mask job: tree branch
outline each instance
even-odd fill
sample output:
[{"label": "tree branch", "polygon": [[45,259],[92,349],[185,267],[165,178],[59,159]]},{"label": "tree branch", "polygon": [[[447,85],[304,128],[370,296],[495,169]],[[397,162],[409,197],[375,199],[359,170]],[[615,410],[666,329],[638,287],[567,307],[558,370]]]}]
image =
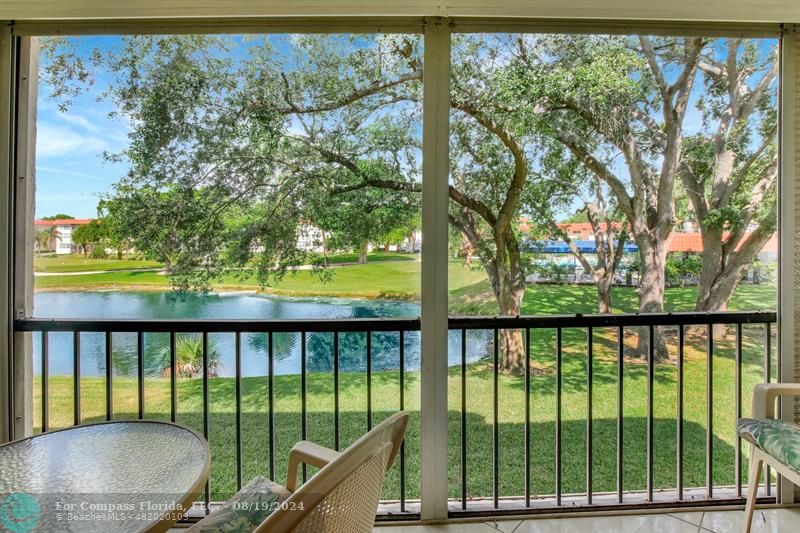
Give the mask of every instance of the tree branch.
[{"label": "tree branch", "polygon": [[469,103],[452,101],[452,106],[470,116],[490,132],[496,136],[511,153],[515,162],[513,175],[506,196],[497,216],[492,224],[498,226],[498,232],[504,232],[505,228],[509,227],[523,191],[528,172],[528,165],[523,149],[510,132]]},{"label": "tree branch", "polygon": [[581,264],[584,270],[594,276],[596,271],[595,267],[592,265],[565,231],[561,228],[553,221],[550,222],[551,231],[555,235],[559,236],[569,247],[573,255]]},{"label": "tree branch", "polygon": [[[317,113],[335,110],[346,106],[366,97],[380,93],[386,90],[403,84],[412,81],[418,81],[422,79],[422,71],[415,71],[410,73],[399,75],[396,79],[382,82],[374,82],[366,87],[358,88],[336,100],[324,103],[302,107],[290,103],[288,108],[278,111],[283,114],[302,114]],[[288,94],[289,88],[288,81],[284,77],[287,94],[283,97],[288,100]]]},{"label": "tree branch", "polygon": [[634,216],[633,201],[629,195],[624,184],[606,165],[601,162],[582,146],[578,143],[577,138],[574,134],[568,133],[557,127],[555,127],[556,138],[573,153],[573,155],[595,174],[598,177],[606,183],[617,198],[617,203],[626,215],[633,221]]},{"label": "tree branch", "polygon": [[738,189],[746,178],[751,168],[760,158],[774,140],[777,134],[777,123],[771,129],[764,137],[760,146],[750,155],[736,172],[733,178],[725,189],[720,195],[718,201],[712,198],[712,202],[715,207],[726,205],[732,196]]},{"label": "tree branch", "polygon": [[669,99],[669,86],[657,61],[657,57],[649,38],[645,36],[640,36],[639,39],[642,51],[647,59],[648,66],[657,84],[662,95],[662,98],[666,100]]}]

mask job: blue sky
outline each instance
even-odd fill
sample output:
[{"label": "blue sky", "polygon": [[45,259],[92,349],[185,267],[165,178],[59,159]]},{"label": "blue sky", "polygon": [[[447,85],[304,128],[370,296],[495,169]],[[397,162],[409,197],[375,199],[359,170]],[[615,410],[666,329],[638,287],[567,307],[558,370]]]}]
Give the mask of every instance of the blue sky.
[{"label": "blue sky", "polygon": [[[79,218],[92,218],[97,216],[98,201],[128,170],[126,163],[112,163],[104,160],[103,152],[118,153],[125,147],[130,127],[125,117],[120,115],[109,116],[115,109],[112,103],[102,97],[110,81],[109,73],[93,70],[94,82],[85,93],[73,98],[67,110],[60,110],[47,85],[40,82],[38,101],[36,171],[36,218],[50,216],[60,212]],[[94,49],[118,48],[122,40],[117,36],[83,36],[71,39],[76,45],[76,51],[86,60]],[[230,52],[237,60],[246,60],[248,47],[264,36],[235,36],[236,47]],[[278,53],[289,51],[293,37],[289,35],[269,35],[269,39]],[[285,64],[292,65],[292,58],[284,58]]]},{"label": "blue sky", "polygon": [[[111,76],[106,72],[94,70],[94,82],[84,93],[72,99],[68,109],[61,111],[48,86],[40,81],[38,101],[36,167],[36,218],[62,213],[79,218],[93,218],[97,216],[97,204],[102,195],[109,192],[114,184],[127,173],[128,167],[124,162],[113,163],[104,160],[103,153],[119,153],[126,145],[130,127],[126,117],[121,115],[109,116],[116,108],[103,94],[108,88]],[[106,49],[118,47],[121,42],[120,36],[83,36],[71,39],[77,46],[76,51],[86,60],[94,49]],[[239,59],[245,59],[250,40],[239,36],[237,46],[231,53]],[[278,50],[286,50],[290,36],[270,36]]]},{"label": "blue sky", "polygon": [[[87,92],[76,97],[67,111],[60,111],[47,86],[42,84],[39,89],[38,104],[36,165],[36,218],[63,212],[79,218],[95,218],[99,196],[110,189],[111,185],[124,175],[127,169],[125,164],[115,164],[104,162],[102,152],[118,152],[125,146],[129,127],[124,117],[109,118],[109,112],[114,111],[111,103],[97,99],[107,87],[108,80],[99,72],[95,83]],[[86,37],[79,40],[87,50],[95,46],[102,46],[119,41],[115,38],[103,37]]]}]

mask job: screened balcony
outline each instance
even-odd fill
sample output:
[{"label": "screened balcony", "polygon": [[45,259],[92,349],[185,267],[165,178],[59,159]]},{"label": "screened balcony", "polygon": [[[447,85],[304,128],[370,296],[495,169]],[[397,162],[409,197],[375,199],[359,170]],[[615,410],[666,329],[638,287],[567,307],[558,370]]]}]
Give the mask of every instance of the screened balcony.
[{"label": "screened balcony", "polygon": [[[575,528],[633,531],[738,531],[748,485],[749,444],[737,436],[736,423],[749,415],[756,383],[796,382],[795,194],[800,11],[773,1],[756,20],[746,1],[712,14],[679,1],[672,14],[648,4],[607,13],[592,4],[580,20],[569,7],[504,6],[498,14],[468,3],[391,5],[377,14],[352,5],[324,6],[325,13],[233,6],[183,14],[183,5],[87,6],[88,11],[13,1],[0,36],[0,179],[5,185],[2,286],[5,355],[1,367],[2,442],[94,422],[155,419],[185,425],[205,438],[211,449],[210,478],[179,528],[210,514],[257,474],[284,483],[289,449],[303,439],[341,451],[387,416],[404,409],[411,417],[403,448],[387,477],[376,519],[376,531],[546,531]],[[58,178],[78,188],[75,166],[49,166],[42,152],[59,149],[44,91],[81,101],[73,84],[87,81],[71,60],[106,44],[111,53],[98,80],[135,71],[155,85],[174,70],[149,61],[169,45],[223,81],[201,97],[165,99],[158,89],[142,98],[137,83],[105,90],[129,117],[127,185],[105,199],[103,217],[122,206],[123,190],[136,193],[138,225],[126,245],[106,254],[142,253],[148,261],[122,271],[41,271],[43,250],[67,236],[37,237],[44,214],[37,191]],[[125,315],[130,304],[44,306],[41,293],[170,290],[258,292],[267,299],[378,299],[368,313],[271,315],[253,310],[195,318]],[[404,238],[410,260],[346,280],[348,287],[337,294],[325,280],[390,250],[378,238],[344,241],[359,223],[383,208],[420,221]],[[797,520],[794,485],[768,469],[758,489],[755,531],[790,531]],[[245,215],[192,249],[212,217],[204,192]],[[204,128],[183,128],[150,159],[144,148],[157,126],[189,125],[189,115]],[[183,204],[162,194],[200,168],[206,181]],[[729,106],[756,116],[725,143],[713,143],[712,126],[726,135]],[[370,200],[391,191],[332,228],[330,206]],[[237,204],[242,193],[264,187],[285,202],[265,203]],[[319,179],[324,186],[296,192],[294,182],[260,183],[283,175]],[[297,210],[275,224],[241,224],[289,205]],[[187,212],[192,223],[164,239],[160,230]],[[226,122],[222,105],[241,105],[242,122]],[[781,399],[778,417],[795,421],[795,403]],[[256,234],[232,253],[225,238]],[[328,243],[349,259],[328,266]],[[187,112],[153,119],[162,103]],[[283,226],[298,228],[296,241],[284,246]],[[195,360],[183,362],[181,343],[193,345]],[[201,92],[215,83],[210,75],[191,87]],[[84,253],[110,244],[70,244]],[[246,284],[231,280],[249,268],[254,272]],[[224,164],[208,164],[211,146]],[[70,147],[77,159],[90,141]],[[154,205],[167,216],[143,216]],[[243,137],[215,138],[222,129]],[[268,148],[271,166],[258,167]],[[594,61],[586,49],[608,53]],[[402,310],[381,315],[383,304]],[[129,71],[139,52],[145,60]]]}]

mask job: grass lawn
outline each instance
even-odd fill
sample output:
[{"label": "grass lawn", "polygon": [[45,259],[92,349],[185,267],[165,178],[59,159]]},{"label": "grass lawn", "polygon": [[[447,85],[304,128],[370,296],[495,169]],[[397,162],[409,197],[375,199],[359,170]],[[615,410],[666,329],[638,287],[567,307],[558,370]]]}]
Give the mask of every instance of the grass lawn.
[{"label": "grass lawn", "polygon": [[95,259],[78,255],[57,255],[48,257],[34,257],[34,271],[46,273],[63,273],[80,272],[124,270],[144,268],[158,268],[162,266],[160,263],[153,261],[133,260],[99,259]]},{"label": "grass lawn", "polygon": [[[414,261],[418,260],[420,256],[418,253],[392,252],[374,251],[367,254],[368,262],[395,261]],[[358,262],[359,254],[355,253],[342,253],[338,254],[333,254],[328,256],[327,260],[329,264],[346,263],[353,263]]]},{"label": "grass lawn", "polygon": [[[151,268],[159,268],[164,265],[156,261],[136,260],[96,259],[75,254],[67,254],[63,255],[39,256],[34,257],[34,271],[45,273],[64,273],[125,270]],[[415,261],[419,258],[419,254],[412,254],[408,253],[376,251],[368,254],[368,262],[403,261]],[[328,258],[328,264],[353,263],[358,261],[358,254],[354,253],[332,254]]]},{"label": "grass lawn", "polygon": [[[529,285],[523,298],[521,309],[523,315],[591,313],[597,313],[597,301],[596,290],[593,285]],[[450,310],[465,315],[493,315],[497,313],[497,307],[487,280],[482,280],[473,284],[459,286],[450,279]],[[730,303],[731,310],[776,310],[777,292],[775,287],[770,285],[739,285]],[[665,311],[690,311],[694,309],[697,291],[697,287],[667,288],[665,292]],[[630,313],[638,311],[638,297],[635,289],[628,287],[613,287],[612,292],[613,312]]]},{"label": "grass lawn", "polygon": [[[280,295],[412,299],[418,299],[420,291],[420,262],[407,260],[399,261],[386,260],[360,265],[351,265],[332,269],[333,279],[324,283],[313,271],[303,270],[289,273],[279,282],[263,291]],[[163,274],[156,272],[129,272],[40,277],[35,280],[36,288],[46,290],[117,289],[145,290],[149,289],[162,290],[169,289],[169,280]],[[460,261],[451,261],[449,270],[450,286],[458,288],[477,284],[485,278],[484,271],[464,268]],[[214,285],[214,289],[223,290],[260,289],[257,281],[253,276],[242,278],[231,275]]]},{"label": "grass lawn", "polygon": [[[586,380],[585,332],[567,330],[564,337],[563,380],[563,491],[580,493],[585,488]],[[534,336],[531,412],[532,450],[532,489],[535,494],[550,494],[554,492],[555,387],[553,335],[545,332]],[[616,367],[613,332],[597,331],[595,339],[593,411],[594,483],[595,491],[615,490]],[[492,384],[490,364],[478,361],[467,369],[468,495],[491,496]],[[697,332],[687,337],[685,373],[685,486],[703,486],[705,473],[705,335]],[[717,336],[714,361],[714,483],[722,486],[734,483],[734,382],[733,339]],[[230,378],[210,379],[210,438],[213,460],[211,477],[213,500],[227,499],[235,490],[235,381]],[[500,424],[500,490],[502,495],[521,495],[524,489],[524,383],[521,377],[501,376],[499,380]],[[629,359],[624,368],[624,490],[645,489],[646,366]],[[675,482],[676,383],[674,363],[663,363],[655,370],[655,487],[673,487]],[[269,475],[267,381],[265,377],[244,378],[242,403],[244,479],[260,474]],[[300,376],[279,376],[275,378],[276,481],[284,482],[288,450],[300,437]],[[333,447],[333,386],[331,374],[311,373],[308,382],[309,439]],[[363,373],[346,373],[341,376],[341,446],[346,446],[366,430],[366,379]],[[407,440],[407,497],[414,498],[419,495],[419,375],[415,371],[406,373],[406,407],[412,414]],[[449,388],[450,422],[450,495],[457,498],[460,488],[460,370],[451,368]],[[745,326],[742,406],[747,409],[753,384],[761,381],[763,330]],[[202,385],[200,379],[180,379],[178,385],[178,421],[202,432]],[[61,427],[72,424],[72,378],[56,375],[50,378],[50,426]],[[374,420],[379,420],[398,408],[399,372],[374,373],[373,378]],[[104,378],[82,378],[82,411],[85,422],[105,419]],[[169,420],[169,380],[159,378],[146,380],[146,418]],[[136,379],[116,378],[114,382],[114,410],[116,419],[137,417]],[[390,500],[398,497],[399,476],[394,467],[383,495]],[[41,387],[35,383],[34,412],[39,412]]]}]

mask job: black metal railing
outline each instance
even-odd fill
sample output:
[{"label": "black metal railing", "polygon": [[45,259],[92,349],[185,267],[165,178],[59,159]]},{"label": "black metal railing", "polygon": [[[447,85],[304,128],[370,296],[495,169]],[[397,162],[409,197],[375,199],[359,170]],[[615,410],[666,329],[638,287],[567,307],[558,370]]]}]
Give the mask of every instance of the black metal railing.
[{"label": "black metal railing", "polygon": [[[743,327],[764,329],[764,381],[772,379],[772,325],[777,321],[775,312],[724,312],[716,313],[684,313],[502,317],[452,317],[449,322],[451,349],[460,342],[460,353],[452,354],[451,388],[460,384],[458,458],[451,471],[461,475],[452,490],[458,493],[451,506],[451,515],[510,513],[543,509],[576,509],[599,505],[624,506],[738,502],[742,497],[742,448],[740,438],[735,439],[733,486],[714,491],[714,431],[714,392],[715,327],[733,328],[735,337],[733,410],[737,419],[742,413]],[[202,433],[209,439],[209,334],[234,334],[235,475],[237,491],[243,484],[242,334],[266,334],[267,378],[267,461],[269,477],[275,478],[276,460],[275,335],[290,333],[300,337],[300,439],[309,438],[308,407],[308,335],[325,334],[332,336],[333,445],[339,450],[342,443],[340,334],[365,334],[366,411],[363,420],[366,430],[373,426],[373,336],[379,333],[397,333],[398,409],[406,409],[406,334],[420,331],[420,319],[274,320],[57,320],[28,318],[15,321],[15,331],[41,335],[41,431],[50,429],[49,380],[50,334],[70,331],[73,336],[74,424],[81,424],[81,333],[104,334],[106,420],[114,419],[113,335],[123,333],[136,333],[137,417],[146,418],[144,334],[169,334],[169,417],[176,422],[179,412],[176,366],[176,336],[183,334],[202,334]],[[573,376],[564,376],[564,330],[584,330],[586,337],[585,480],[583,492],[564,491],[564,378],[574,382]],[[532,395],[537,391],[532,379],[536,357],[532,352],[532,332],[554,334],[554,437],[553,492],[534,494],[531,476],[533,443],[542,444],[540,436],[532,432]],[[705,404],[705,479],[701,497],[696,497],[698,486],[685,486],[685,359],[687,329],[706,330]],[[678,332],[671,344],[675,354],[675,488],[664,498],[655,483],[654,454],[658,444],[655,439],[654,388],[656,365],[655,338],[668,330]],[[624,396],[625,373],[632,363],[626,361],[626,334],[646,335],[646,353],[641,364],[646,365],[644,485],[640,490],[626,490],[624,474],[626,418]],[[594,474],[596,376],[593,369],[600,356],[594,339],[603,332],[612,347],[616,397],[614,490],[598,492]],[[472,363],[491,365],[491,441],[492,467],[490,489],[470,494],[469,483],[472,466],[467,462],[470,433],[467,377]],[[501,445],[500,380],[517,379],[525,393],[523,449],[510,452],[523,457],[522,494],[501,494],[501,462],[510,451]],[[500,332],[516,330],[524,340],[524,376],[504,376],[500,365]],[[398,460],[399,499],[387,507],[394,516],[417,517],[418,505],[407,508],[407,460],[405,443]],[[477,353],[469,348],[468,331],[487,332]],[[211,478],[204,493],[206,508],[211,500]],[[773,496],[768,475],[763,494]],[[304,481],[309,473],[303,468]]]},{"label": "black metal railing", "polygon": [[[771,373],[773,324],[777,321],[775,312],[717,312],[713,313],[684,313],[546,316],[484,318],[470,317],[452,317],[448,323],[451,330],[460,331],[461,342],[460,389],[460,496],[451,507],[451,516],[478,514],[494,515],[520,513],[520,500],[527,512],[539,510],[550,512],[558,508],[574,510],[598,504],[594,488],[593,463],[594,337],[597,330],[616,331],[616,416],[615,493],[601,502],[613,506],[720,504],[739,503],[742,498],[742,451],[740,438],[735,437],[733,488],[727,487],[716,496],[714,479],[714,393],[715,327],[734,328],[735,346],[733,409],[737,420],[742,416],[742,349],[743,325],[764,328],[763,379],[768,382],[775,374]],[[468,409],[466,347],[468,330],[491,330],[494,336],[494,349],[492,355],[492,494],[470,494],[468,490],[469,472],[467,449],[469,426],[466,419]],[[501,451],[500,447],[498,369],[498,331],[523,332],[525,356],[524,376],[516,378],[522,381],[525,395],[524,416],[524,457],[523,495],[499,494]],[[554,331],[555,402],[553,493],[536,496],[540,503],[532,507],[531,470],[531,446],[534,439],[531,433],[531,364],[536,360],[531,351],[531,331]],[[564,504],[562,411],[563,405],[563,332],[577,328],[586,330],[585,490],[581,493],[570,493],[569,506]],[[676,464],[675,487],[660,499],[655,498],[654,453],[655,448],[654,425],[655,338],[666,330],[675,330],[676,404]],[[702,497],[688,498],[684,478],[685,412],[684,368],[686,331],[690,327],[705,330],[705,480]],[[640,491],[624,488],[625,435],[624,392],[626,356],[625,332],[638,329],[638,335],[647,335],[646,358],[645,484]],[[762,494],[772,499],[771,477],[767,472]],[[720,431],[735,431],[734,426]]]},{"label": "black metal railing", "polygon": [[[252,320],[204,320],[188,321],[154,320],[59,320],[29,318],[15,321],[15,330],[39,335],[41,370],[41,432],[50,430],[50,335],[59,332],[72,333],[73,367],[73,424],[78,425],[84,420],[81,411],[81,334],[92,333],[104,335],[105,393],[105,420],[115,419],[114,406],[113,338],[115,334],[136,333],[137,417],[142,420],[148,414],[145,408],[145,334],[163,333],[169,335],[170,421],[178,421],[178,380],[176,372],[176,337],[181,334],[200,335],[202,339],[202,434],[214,445],[210,430],[209,335],[219,333],[234,334],[235,471],[237,491],[243,485],[242,388],[242,334],[266,334],[267,380],[267,473],[271,479],[276,479],[275,376],[275,354],[274,335],[279,334],[297,334],[300,338],[300,394],[301,406],[299,440],[308,439],[308,362],[307,339],[308,334],[332,334],[333,414],[333,445],[338,451],[342,446],[340,391],[340,335],[346,333],[364,334],[366,338],[366,410],[364,423],[367,431],[373,424],[373,404],[372,385],[373,377],[372,344],[373,334],[398,334],[397,359],[399,375],[398,410],[405,409],[406,333],[420,331],[420,319],[279,320],[270,321]],[[404,442],[396,467],[399,472],[399,498],[395,505],[389,507],[394,517],[413,518],[419,513],[407,510],[406,447]],[[212,481],[211,476],[205,486],[203,501],[206,513],[210,507]],[[303,482],[309,477],[305,465],[302,470]]]}]

